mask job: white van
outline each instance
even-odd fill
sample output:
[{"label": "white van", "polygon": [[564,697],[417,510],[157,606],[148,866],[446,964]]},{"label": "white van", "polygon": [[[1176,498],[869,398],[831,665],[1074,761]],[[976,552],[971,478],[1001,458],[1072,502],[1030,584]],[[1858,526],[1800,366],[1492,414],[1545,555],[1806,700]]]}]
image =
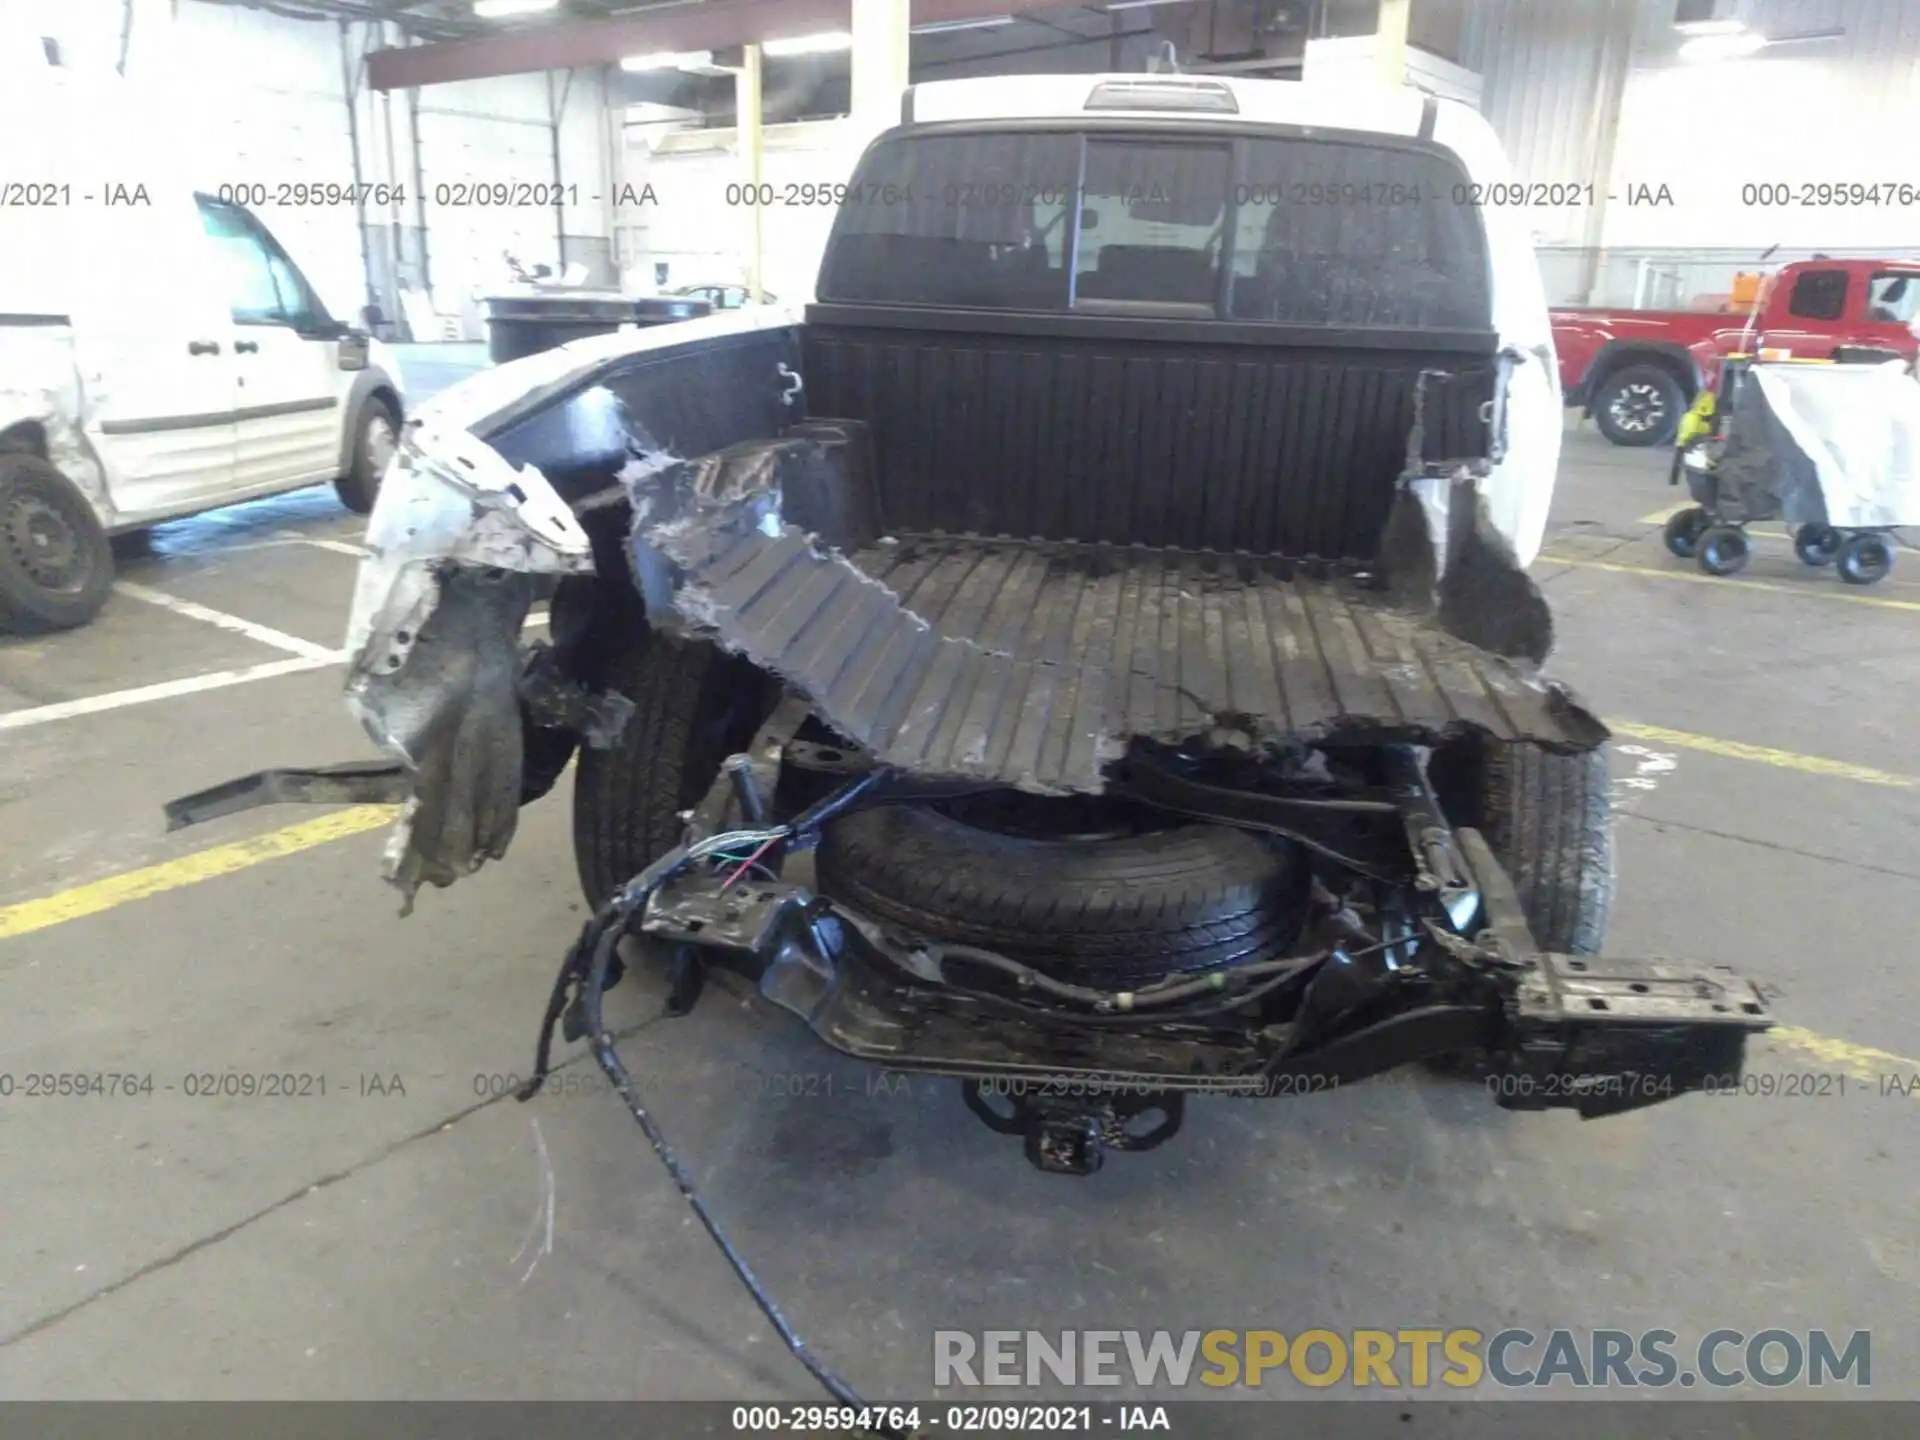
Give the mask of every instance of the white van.
[{"label": "white van", "polygon": [[39,631],[82,625],[103,605],[113,576],[108,536],[239,501],[332,480],[348,507],[365,513],[394,448],[404,411],[400,373],[385,346],[334,318],[272,233],[244,207],[196,190],[181,158],[193,154],[192,137],[165,127],[161,103],[112,78],[48,71],[0,74],[0,133],[9,139],[0,179],[0,629]]}]

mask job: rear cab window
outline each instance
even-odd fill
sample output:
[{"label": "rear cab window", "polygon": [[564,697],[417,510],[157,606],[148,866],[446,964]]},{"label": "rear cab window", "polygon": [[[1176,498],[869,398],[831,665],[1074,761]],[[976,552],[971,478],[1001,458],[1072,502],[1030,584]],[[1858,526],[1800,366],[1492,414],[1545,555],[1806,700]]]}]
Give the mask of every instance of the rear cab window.
[{"label": "rear cab window", "polygon": [[826,252],[818,293],[820,301],[1088,314],[1146,314],[1305,326],[1486,331],[1492,327],[1486,236],[1458,159],[1430,143],[1370,135],[1077,121],[1029,128],[944,126],[898,132],[869,148],[855,174]]}]

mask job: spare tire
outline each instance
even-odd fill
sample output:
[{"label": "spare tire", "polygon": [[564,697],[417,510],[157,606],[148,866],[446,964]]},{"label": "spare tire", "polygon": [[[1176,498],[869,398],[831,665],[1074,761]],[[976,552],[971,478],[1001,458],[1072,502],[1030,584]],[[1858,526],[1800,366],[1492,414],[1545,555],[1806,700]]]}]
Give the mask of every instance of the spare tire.
[{"label": "spare tire", "polygon": [[1225,827],[1197,824],[1108,838],[1047,838],[987,830],[923,805],[875,807],[829,825],[816,858],[820,891],[888,926],[919,937],[976,945],[1019,959],[1056,978],[1103,988],[1134,988],[1173,972],[1273,958],[1296,940],[1304,917],[1309,869],[1296,847]]}]

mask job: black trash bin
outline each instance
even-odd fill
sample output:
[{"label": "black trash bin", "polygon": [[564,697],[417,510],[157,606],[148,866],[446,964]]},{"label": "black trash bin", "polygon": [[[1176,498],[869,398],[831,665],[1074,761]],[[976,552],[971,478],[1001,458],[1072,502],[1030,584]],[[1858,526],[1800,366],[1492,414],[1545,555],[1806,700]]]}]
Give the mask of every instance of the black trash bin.
[{"label": "black trash bin", "polygon": [[613,333],[628,323],[642,328],[705,316],[712,308],[708,301],[691,297],[650,297],[637,299],[611,292],[559,291],[546,294],[533,293],[495,296],[486,298],[490,360],[500,364],[553,348],[583,337]]}]

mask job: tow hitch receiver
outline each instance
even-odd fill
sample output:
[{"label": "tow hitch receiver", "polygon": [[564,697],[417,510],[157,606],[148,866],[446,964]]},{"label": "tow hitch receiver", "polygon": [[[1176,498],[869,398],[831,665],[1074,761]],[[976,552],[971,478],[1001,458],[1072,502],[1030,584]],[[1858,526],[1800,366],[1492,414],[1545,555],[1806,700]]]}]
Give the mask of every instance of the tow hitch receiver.
[{"label": "tow hitch receiver", "polygon": [[[1118,1090],[1098,1095],[1050,1094],[1041,1089],[1029,1094],[1024,1086],[1003,1087],[972,1079],[963,1083],[962,1096],[969,1110],[996,1132],[1023,1137],[1027,1161],[1045,1172],[1085,1176],[1100,1170],[1105,1150],[1142,1151],[1157,1147],[1179,1131],[1184,1115],[1184,1096],[1178,1091],[1147,1093]],[[1149,1116],[1159,1117],[1143,1128],[1137,1123]]]}]

